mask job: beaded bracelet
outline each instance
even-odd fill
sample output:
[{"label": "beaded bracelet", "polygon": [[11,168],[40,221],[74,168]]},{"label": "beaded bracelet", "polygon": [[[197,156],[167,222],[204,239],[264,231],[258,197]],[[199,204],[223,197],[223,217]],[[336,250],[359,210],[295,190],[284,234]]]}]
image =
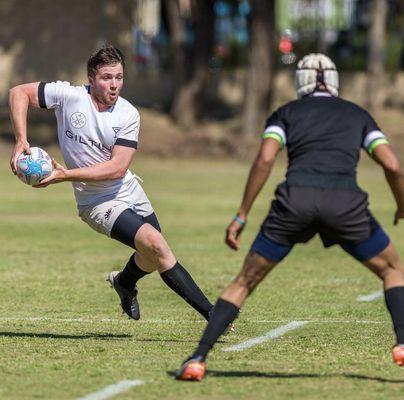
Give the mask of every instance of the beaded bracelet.
[{"label": "beaded bracelet", "polygon": [[233,220],[234,221],[238,222],[239,224],[244,226],[244,224],[245,226],[247,222],[246,220],[242,220],[238,215],[236,215]]}]

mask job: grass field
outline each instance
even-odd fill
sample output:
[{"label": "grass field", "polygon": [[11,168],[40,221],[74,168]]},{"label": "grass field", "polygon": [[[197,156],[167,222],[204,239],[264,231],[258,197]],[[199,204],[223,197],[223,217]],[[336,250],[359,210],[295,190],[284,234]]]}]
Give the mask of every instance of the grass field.
[{"label": "grass field", "polygon": [[[247,303],[237,323],[237,334],[226,337],[216,347],[209,360],[207,378],[201,383],[185,383],[174,381],[172,373],[195,347],[205,324],[197,314],[165,286],[157,274],[145,278],[139,283],[142,319],[136,323],[121,316],[117,296],[105,283],[106,273],[123,265],[130,254],[129,249],[90,230],[77,216],[71,187],[66,182],[40,191],[24,186],[8,171],[7,159],[0,162],[0,238],[1,244],[0,273],[1,288],[0,295],[0,399],[74,399],[83,397],[123,380],[140,380],[145,383],[113,398],[120,399],[387,399],[404,398],[404,371],[393,365],[390,359],[390,349],[394,340],[390,321],[382,297],[370,302],[358,302],[356,297],[380,290],[382,286],[371,274],[338,248],[323,250],[317,238],[305,246],[297,246],[284,263],[267,278]],[[224,230],[237,208],[248,170],[248,165],[230,161],[174,161],[138,157],[133,170],[145,180],[144,186],[156,209],[165,234],[180,261],[187,267],[210,298],[214,300],[239,269],[245,254],[267,209],[276,183],[281,179],[284,169],[281,163],[255,205],[243,238],[243,249],[233,253],[223,244]],[[360,172],[360,184],[370,193],[371,207],[404,257],[404,223],[392,228],[394,203],[379,169],[366,161]],[[223,352],[224,348],[264,334],[291,321],[310,321],[307,324],[280,337],[239,352]]]}]

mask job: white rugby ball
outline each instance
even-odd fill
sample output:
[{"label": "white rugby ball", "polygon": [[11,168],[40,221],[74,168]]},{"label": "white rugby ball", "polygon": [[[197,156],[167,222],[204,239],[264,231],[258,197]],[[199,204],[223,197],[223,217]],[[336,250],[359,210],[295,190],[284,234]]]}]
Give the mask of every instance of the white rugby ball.
[{"label": "white rugby ball", "polygon": [[47,177],[51,174],[53,169],[52,164],[51,158],[46,151],[38,147],[30,147],[31,154],[22,154],[18,157],[17,162],[17,175],[21,181],[29,185],[35,185],[39,184],[41,180]]}]

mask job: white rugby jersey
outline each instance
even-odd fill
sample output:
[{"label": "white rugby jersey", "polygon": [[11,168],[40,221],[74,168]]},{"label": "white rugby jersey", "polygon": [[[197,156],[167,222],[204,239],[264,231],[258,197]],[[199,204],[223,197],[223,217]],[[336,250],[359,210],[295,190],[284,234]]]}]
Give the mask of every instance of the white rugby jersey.
[{"label": "white rugby jersey", "polygon": [[[41,108],[55,109],[57,121],[58,139],[65,163],[68,169],[87,167],[102,162],[110,160],[114,144],[137,148],[140,120],[139,111],[123,98],[118,97],[116,104],[105,111],[101,112],[96,109],[91,99],[88,86],[71,86],[69,82],[58,81],[49,83],[40,82],[38,95]],[[119,200],[129,200],[139,184],[135,176],[128,170],[124,178],[120,179],[86,182],[72,182],[79,211],[87,207],[113,198]]]}]

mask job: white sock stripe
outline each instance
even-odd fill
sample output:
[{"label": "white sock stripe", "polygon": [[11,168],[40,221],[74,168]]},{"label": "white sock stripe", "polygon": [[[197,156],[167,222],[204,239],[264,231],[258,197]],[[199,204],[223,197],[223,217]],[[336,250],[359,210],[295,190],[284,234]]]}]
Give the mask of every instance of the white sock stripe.
[{"label": "white sock stripe", "polygon": [[288,324],[277,328],[270,331],[262,336],[250,339],[242,343],[225,348],[222,350],[227,352],[234,351],[240,351],[265,342],[269,340],[277,338],[283,335],[288,332],[296,329],[300,327],[309,323],[309,321],[293,321]]},{"label": "white sock stripe", "polygon": [[125,380],[119,382],[115,384],[110,385],[98,391],[77,399],[78,400],[106,400],[119,394],[127,391],[133,387],[142,385],[146,382],[139,380]]}]

